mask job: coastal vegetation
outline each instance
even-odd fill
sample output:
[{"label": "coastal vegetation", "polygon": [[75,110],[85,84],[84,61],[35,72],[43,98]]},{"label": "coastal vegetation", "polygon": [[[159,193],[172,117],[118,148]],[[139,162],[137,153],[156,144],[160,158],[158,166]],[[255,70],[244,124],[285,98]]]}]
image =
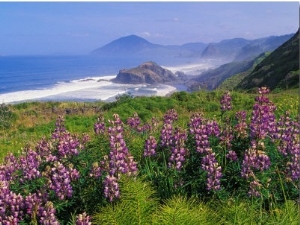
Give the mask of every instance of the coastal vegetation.
[{"label": "coastal vegetation", "polygon": [[247,90],[256,88],[254,87],[267,85],[272,90],[276,88],[285,89],[293,88],[298,87],[299,81],[299,29],[294,36],[289,40],[277,48],[273,52],[254,68],[252,72],[241,81],[237,86],[237,88]]},{"label": "coastal vegetation", "polygon": [[260,88],[257,93],[229,92],[223,90],[174,93],[167,97],[133,97],[129,95],[119,96],[116,101],[107,103],[99,102],[88,103],[66,102],[30,102],[8,105],[2,104],[0,110],[1,139],[0,143],[2,164],[0,168],[1,185],[0,204],[1,224],[179,224],[297,224],[299,220],[299,140],[298,95],[298,89],[268,92],[268,88]]}]

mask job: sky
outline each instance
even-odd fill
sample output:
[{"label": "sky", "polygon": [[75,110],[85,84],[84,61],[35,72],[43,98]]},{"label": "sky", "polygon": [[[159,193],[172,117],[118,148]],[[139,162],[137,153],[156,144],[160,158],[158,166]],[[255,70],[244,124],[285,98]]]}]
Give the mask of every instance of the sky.
[{"label": "sky", "polygon": [[299,29],[299,1],[283,2],[182,2],[173,2],[0,2],[0,55],[27,55],[50,54],[87,54],[93,50],[121,37],[133,34],[137,35],[155,44],[168,45],[180,45],[192,42],[199,42],[210,43],[238,37],[252,40],[273,35],[282,35],[294,33]]}]

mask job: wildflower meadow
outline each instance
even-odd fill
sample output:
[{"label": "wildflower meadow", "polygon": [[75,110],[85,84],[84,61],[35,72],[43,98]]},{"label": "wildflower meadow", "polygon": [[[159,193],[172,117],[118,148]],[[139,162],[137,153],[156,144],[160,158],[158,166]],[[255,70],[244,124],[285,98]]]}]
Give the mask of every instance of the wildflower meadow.
[{"label": "wildflower meadow", "polygon": [[187,122],[180,121],[180,114],[173,108],[166,111],[161,118],[155,117],[143,121],[136,112],[125,120],[116,113],[105,119],[101,112],[91,129],[93,134],[73,134],[66,129],[64,117],[58,116],[51,135],[43,138],[33,146],[24,146],[21,153],[8,153],[0,166],[0,224],[6,225],[21,224],[42,224],[46,225],[65,224],[87,225],[92,224],[247,224],[298,224],[297,205],[299,201],[300,167],[299,117],[287,111],[278,115],[276,106],[269,98],[269,89],[262,86],[255,97],[251,110],[234,110],[234,97],[226,90],[219,100],[219,115],[208,119],[201,110],[192,112]]}]

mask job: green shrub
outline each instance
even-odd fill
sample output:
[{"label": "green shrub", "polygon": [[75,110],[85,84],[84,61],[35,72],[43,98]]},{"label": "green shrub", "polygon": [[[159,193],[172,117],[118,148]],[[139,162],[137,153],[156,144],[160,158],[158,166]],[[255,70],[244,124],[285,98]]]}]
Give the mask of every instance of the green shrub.
[{"label": "green shrub", "polygon": [[128,225],[134,225],[153,224],[151,223],[153,213],[156,211],[159,202],[155,194],[155,192],[149,183],[145,182],[141,179],[124,178],[120,182],[120,190],[122,194],[122,200],[114,204],[101,208],[99,212],[97,212],[93,218],[95,224],[105,224]]}]

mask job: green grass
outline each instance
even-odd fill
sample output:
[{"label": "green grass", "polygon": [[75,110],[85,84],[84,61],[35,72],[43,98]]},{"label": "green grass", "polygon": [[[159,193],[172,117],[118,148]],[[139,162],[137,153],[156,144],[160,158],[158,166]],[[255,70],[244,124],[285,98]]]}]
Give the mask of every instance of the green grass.
[{"label": "green grass", "polygon": [[[160,191],[151,182],[143,177],[131,178],[123,177],[120,183],[120,188],[122,196],[121,200],[113,203],[103,203],[103,197],[101,193],[101,181],[95,184],[90,180],[83,180],[80,188],[76,191],[80,193],[78,199],[88,211],[92,213],[94,224],[173,224],[196,224],[281,224],[286,225],[299,223],[299,206],[293,200],[277,201],[274,196],[268,203],[259,199],[255,200],[233,195],[229,198],[214,194],[210,200],[193,196],[188,197],[179,191],[171,197],[163,199],[158,197]],[[49,138],[55,127],[55,120],[60,115],[64,116],[67,130],[74,134],[81,135],[85,133],[90,135],[91,141],[86,148],[86,152],[78,159],[83,173],[88,173],[88,166],[84,160],[88,159],[89,164],[95,162],[101,158],[109,151],[109,145],[107,140],[100,137],[96,137],[93,132],[93,125],[96,121],[98,116],[102,115],[107,123],[114,113],[118,113],[124,123],[136,111],[143,123],[150,122],[153,116],[161,121],[165,112],[173,108],[178,112],[179,118],[173,125],[186,128],[191,115],[196,112],[202,112],[205,118],[221,121],[220,105],[219,101],[224,91],[219,90],[210,92],[202,91],[191,93],[181,92],[175,93],[169,97],[143,97],[133,98],[126,96],[121,97],[117,102],[109,103],[70,103],[48,102],[24,103],[13,105],[8,105],[9,109],[13,114],[10,127],[0,130],[0,160],[9,152],[19,154],[25,146],[33,147],[43,137]],[[278,90],[270,94],[269,98],[277,107],[276,116],[278,117],[286,111],[290,111],[292,117],[297,117],[299,108],[298,89],[284,91]],[[238,92],[231,92],[233,108],[233,112],[227,112],[225,116],[234,117],[236,111],[246,110],[249,117],[251,115],[255,94]],[[146,135],[135,133],[126,127],[124,134],[128,149],[139,163],[142,159],[143,146]],[[159,128],[151,133],[158,139],[160,134],[159,130],[163,124],[159,123]],[[164,172],[157,169],[155,173],[158,178]],[[175,177],[163,177],[166,183]],[[72,109],[70,113],[66,113],[66,109]]]},{"label": "green grass", "polygon": [[[0,159],[8,152],[18,152],[27,144],[33,144],[41,138],[49,135],[53,130],[56,118],[60,115],[64,116],[66,120],[66,126],[69,131],[73,133],[82,133],[93,134],[93,125],[97,117],[102,113],[106,121],[114,113],[118,113],[123,121],[132,116],[136,111],[143,122],[149,121],[152,117],[161,118],[166,111],[174,107],[181,116],[178,124],[186,124],[191,114],[195,112],[203,112],[204,116],[211,119],[220,117],[219,102],[221,96],[224,92],[222,89],[210,92],[202,91],[190,93],[182,92],[175,93],[169,97],[150,97],[124,98],[117,102],[109,103],[103,103],[99,102],[91,103],[82,103],[44,102],[23,103],[12,105],[8,105],[9,109],[14,115],[10,127],[0,130]],[[299,98],[298,89],[291,89],[291,90],[276,92],[268,97],[277,105],[277,115],[282,115],[285,111],[289,111],[294,118],[298,114]],[[251,113],[255,95],[232,91],[232,95],[234,111],[245,110],[249,113]],[[73,109],[74,112],[68,115],[66,113],[66,109]]]}]

